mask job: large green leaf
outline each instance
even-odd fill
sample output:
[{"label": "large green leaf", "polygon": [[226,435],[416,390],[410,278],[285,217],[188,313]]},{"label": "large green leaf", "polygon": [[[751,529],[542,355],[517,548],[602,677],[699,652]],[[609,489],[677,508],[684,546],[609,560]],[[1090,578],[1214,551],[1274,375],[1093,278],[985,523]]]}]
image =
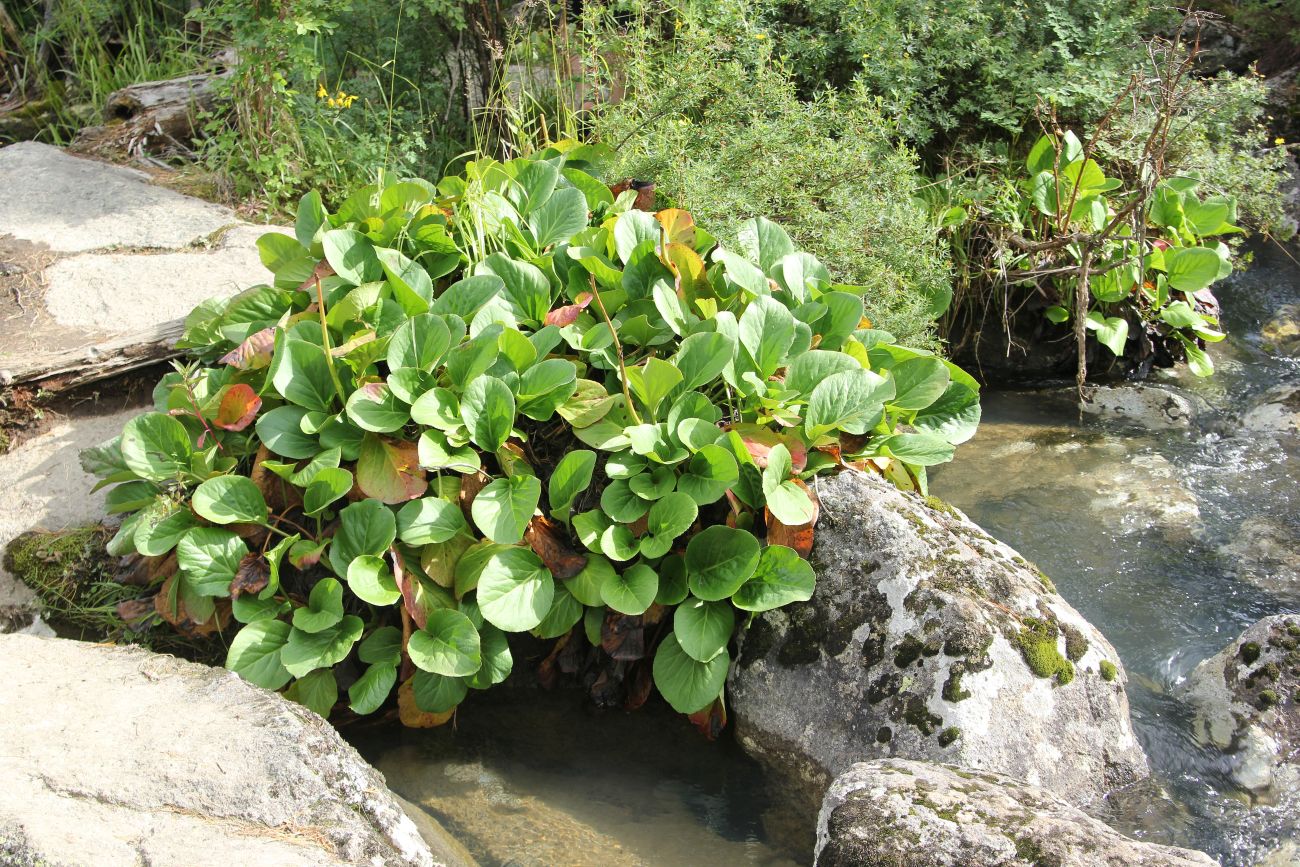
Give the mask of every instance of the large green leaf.
[{"label": "large green leaf", "polygon": [[268,619],[246,624],[232,640],[227,656],[225,667],[235,672],[251,683],[269,690],[278,690],[290,681],[292,676],[282,663],[281,654],[289,638],[291,627],[282,621]]},{"label": "large green leaf", "polygon": [[420,468],[418,446],[414,443],[386,438],[367,431],[361,443],[356,470],[356,482],[361,491],[370,497],[392,504],[400,503],[420,497],[429,489],[424,473]]},{"label": "large green leaf", "polygon": [[294,459],[313,458],[319,451],[321,447],[317,437],[304,433],[302,429],[302,421],[308,410],[297,406],[281,406],[262,414],[258,417],[255,428],[259,439],[272,452],[283,457]]},{"label": "large green leaf", "polygon": [[[373,605],[386,606],[397,602],[402,596],[392,572],[383,558],[375,555],[363,554],[354,558],[348,566],[346,576],[348,585],[353,594],[363,601]],[[295,625],[301,626],[297,621],[295,613]]]},{"label": "large green leaf", "polygon": [[364,630],[364,622],[354,615],[347,615],[332,627],[311,634],[295,627],[290,632],[289,637],[281,653],[281,660],[285,668],[296,677],[302,677],[314,670],[333,666],[346,658],[352,647]]},{"label": "large green leaf", "polygon": [[312,588],[307,605],[295,609],[292,620],[295,628],[308,633],[317,633],[333,627],[343,619],[344,614],[342,585],[334,578],[326,577],[319,580]]},{"label": "large green leaf", "polygon": [[352,473],[344,468],[324,468],[319,471],[305,489],[303,495],[303,504],[305,512],[312,517],[318,515],[330,505],[346,495],[353,488],[354,480]]},{"label": "large green leaf", "polygon": [[795,337],[795,319],[787,307],[770,296],[760,296],[752,301],[741,316],[739,322],[739,342],[748,353],[761,378],[768,379],[784,362]]},{"label": "large green leaf", "polygon": [[601,586],[601,600],[605,605],[614,610],[627,615],[638,615],[644,613],[654,601],[658,591],[658,575],[652,568],[642,563],[628,567],[622,574],[610,573]]},{"label": "large green leaf", "polygon": [[272,382],[277,391],[288,401],[310,411],[329,412],[336,394],[332,381],[324,350],[320,345],[293,338],[286,339],[278,352]]},{"label": "large green leaf", "polygon": [[336,574],[345,576],[353,559],[364,554],[382,556],[392,544],[396,537],[396,522],[392,511],[379,501],[367,498],[343,508],[339,515],[340,526],[334,535],[329,552],[329,561]]},{"label": "large green leaf", "polygon": [[462,678],[444,676],[418,670],[414,674],[412,682],[412,691],[417,708],[427,713],[442,714],[455,708],[464,698],[469,689]]},{"label": "large green leaf", "polygon": [[442,498],[426,497],[406,503],[397,513],[397,527],[399,536],[404,543],[414,546],[445,542],[457,534],[469,530],[460,506]]},{"label": "large green leaf", "polygon": [[706,663],[710,661],[725,649],[734,630],[735,622],[734,610],[729,602],[723,601],[708,602],[692,597],[682,602],[674,611],[673,632],[682,650],[693,659]]},{"label": "large green leaf", "polygon": [[142,478],[157,481],[173,479],[189,468],[193,449],[189,436],[181,422],[166,414],[154,412],[138,416],[128,421],[123,430],[120,449],[123,461],[130,470]]},{"label": "large green leaf", "polygon": [[197,527],[187,532],[177,544],[177,554],[178,564],[188,585],[194,592],[208,596],[228,596],[230,584],[239,568],[241,560],[250,552],[241,537],[230,531],[211,527]]},{"label": "large green leaf", "polygon": [[518,547],[509,547],[493,551],[478,576],[476,597],[483,617],[490,623],[508,632],[528,631],[537,627],[549,611],[553,600],[554,590],[553,578],[540,559],[530,550]]},{"label": "large green leaf", "polygon": [[730,598],[754,573],[760,558],[760,544],[750,532],[714,524],[692,537],[687,546],[685,557],[690,589],[695,596],[706,601],[716,601]]},{"label": "large green leaf", "polygon": [[348,689],[350,707],[356,714],[363,715],[373,713],[381,707],[391,693],[397,677],[397,667],[393,664],[371,664],[365,671]]},{"label": "large green leaf", "polygon": [[467,615],[455,610],[443,608],[430,612],[425,626],[411,634],[407,650],[412,662],[421,670],[449,677],[457,677],[471,675],[478,671],[482,663],[479,633]]},{"label": "large green leaf", "polygon": [[895,396],[894,382],[867,370],[845,370],[826,377],[813,389],[805,417],[805,431],[810,440],[837,429],[861,434],[864,429],[874,423],[885,401],[891,400]]},{"label": "large green leaf", "polygon": [[762,552],[758,565],[753,575],[733,596],[731,601],[738,609],[754,612],[766,611],[794,602],[806,601],[811,598],[815,584],[815,573],[811,566],[792,549],[781,545],[768,545]]},{"label": "large green leaf", "polygon": [[1221,261],[1218,252],[1207,247],[1188,247],[1166,249],[1164,257],[1168,283],[1172,288],[1186,292],[1195,292],[1206,288],[1219,277]]},{"label": "large green leaf", "polygon": [[534,265],[511,258],[502,253],[494,253],[483,261],[478,270],[499,276],[504,284],[506,295],[523,315],[524,319],[537,328],[541,325],[551,305],[551,294],[550,285],[544,273]]},{"label": "large green leaf", "polygon": [[978,395],[964,384],[957,382],[951,382],[941,397],[916,415],[912,424],[918,431],[931,433],[941,436],[950,443],[959,444],[966,442],[976,433],[981,416],[981,408]]},{"label": "large green leaf", "polygon": [[738,234],[740,243],[750,260],[757,263],[764,274],[772,274],[776,264],[787,255],[796,252],[792,241],[782,227],[761,216],[743,223]]},{"label": "large green leaf", "polygon": [[913,411],[925,409],[943,395],[949,384],[950,377],[947,369],[940,359],[932,357],[918,357],[903,361],[893,366],[890,372],[894,383],[895,395],[889,402],[892,406],[905,410]]},{"label": "large green leaf", "polygon": [[486,689],[493,685],[505,681],[514,666],[506,633],[491,624],[484,624],[480,632],[481,654],[481,665],[477,671],[466,678],[467,685],[475,689]]},{"label": "large green leaf", "polygon": [[556,243],[567,240],[587,225],[588,215],[586,199],[579,190],[571,188],[558,190],[539,208],[530,213],[527,219],[538,250],[542,250]]},{"label": "large green leaf", "polygon": [[413,316],[398,326],[390,338],[387,349],[386,359],[390,369],[413,368],[424,371],[432,371],[451,345],[451,332],[442,316],[425,313]]},{"label": "large green leaf", "polygon": [[394,395],[387,384],[373,382],[362,386],[350,395],[346,404],[347,415],[352,422],[364,430],[375,432],[393,432],[402,429],[410,419],[408,407]]},{"label": "large green leaf", "polygon": [[596,456],[592,450],[578,449],[567,453],[556,466],[548,482],[548,500],[552,515],[567,521],[570,508],[574,499],[590,485],[595,466]]},{"label": "large green leaf", "polygon": [[224,475],[211,478],[198,485],[193,494],[192,503],[195,512],[200,516],[216,524],[249,523],[264,523],[268,516],[268,508],[261,491],[249,477],[234,475]]},{"label": "large green leaf", "polygon": [[338,276],[354,285],[381,280],[385,275],[372,242],[359,232],[349,229],[336,229],[325,232],[322,238],[325,257]]},{"label": "large green leaf", "polygon": [[954,453],[954,446],[941,436],[928,433],[904,433],[887,436],[873,442],[882,453],[890,454],[914,466],[930,466],[950,461]]},{"label": "large green leaf", "polygon": [[338,699],[338,687],[334,672],[329,669],[318,669],[295,681],[284,694],[286,698],[301,704],[326,719]]},{"label": "large green leaf", "polygon": [[396,300],[406,313],[413,316],[423,315],[429,308],[433,295],[433,284],[429,274],[419,263],[413,261],[397,250],[385,248],[376,250],[376,256]]},{"label": "large green leaf", "polygon": [[686,465],[685,471],[678,481],[678,490],[692,498],[698,506],[704,506],[717,501],[739,479],[739,472],[735,458],[723,447],[716,445],[706,445],[697,452]]},{"label": "large green leaf", "polygon": [[511,477],[498,479],[491,482],[478,493],[471,506],[471,515],[475,523],[488,539],[501,544],[516,544],[523,538],[523,534],[537,507],[541,493],[541,483],[536,477],[520,474]]},{"label": "large green leaf", "polygon": [[668,703],[678,712],[688,714],[701,710],[720,696],[724,687],[730,660],[729,654],[723,651],[706,663],[700,662],[684,652],[674,633],[669,633],[661,643],[656,653],[652,668],[655,685]]},{"label": "large green leaf", "polygon": [[495,377],[483,375],[475,379],[465,390],[460,407],[461,416],[475,444],[487,451],[495,451],[501,447],[509,436],[514,423],[515,413],[515,400],[510,388],[501,380]]},{"label": "large green leaf", "polygon": [[842,372],[861,369],[860,363],[852,357],[842,352],[819,350],[811,350],[796,357],[789,365],[786,376],[786,387],[803,395],[810,395],[818,384],[830,376]]},{"label": "large green leaf", "polygon": [[556,584],[552,604],[547,614],[535,629],[534,634],[543,639],[557,638],[568,633],[583,616],[583,605],[572,593],[569,586],[573,579],[568,582],[560,582]]},{"label": "large green leaf", "polygon": [[159,496],[141,511],[134,532],[134,540],[136,551],[147,556],[161,556],[171,551],[188,531],[198,524],[190,510],[164,496]]},{"label": "large green leaf", "polygon": [[706,332],[689,335],[683,340],[674,359],[674,363],[683,376],[683,389],[687,391],[693,390],[714,380],[732,359],[735,352],[735,345],[731,338],[719,332]]}]

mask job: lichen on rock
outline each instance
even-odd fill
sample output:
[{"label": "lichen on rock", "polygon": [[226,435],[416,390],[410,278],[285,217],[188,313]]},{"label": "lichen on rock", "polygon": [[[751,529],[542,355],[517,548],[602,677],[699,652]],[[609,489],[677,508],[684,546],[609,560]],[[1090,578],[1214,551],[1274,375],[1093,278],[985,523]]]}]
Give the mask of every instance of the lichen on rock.
[{"label": "lichen on rock", "polygon": [[847,472],[817,481],[822,510],[811,561],[819,576],[816,592],[808,603],[758,615],[745,631],[730,682],[730,709],[741,745],[815,805],[832,777],[856,761],[890,757],[943,761],[1008,774],[1051,789],[1077,804],[1147,775],[1146,761],[1132,730],[1118,657],[1104,637],[1041,580],[1037,569],[951,508],[939,508],[867,474]]}]

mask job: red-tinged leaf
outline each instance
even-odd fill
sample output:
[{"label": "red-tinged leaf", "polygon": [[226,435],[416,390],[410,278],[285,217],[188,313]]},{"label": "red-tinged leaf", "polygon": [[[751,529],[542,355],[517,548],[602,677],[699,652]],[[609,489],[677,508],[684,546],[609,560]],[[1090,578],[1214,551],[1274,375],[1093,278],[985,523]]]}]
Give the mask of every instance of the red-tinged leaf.
[{"label": "red-tinged leaf", "polygon": [[555,577],[562,580],[572,578],[586,567],[588,559],[585,555],[575,552],[569,544],[564,531],[546,516],[535,515],[530,521],[524,533],[524,539]]},{"label": "red-tinged leaf", "polygon": [[708,706],[688,716],[690,721],[700,733],[710,740],[716,740],[727,725],[727,718],[725,706],[720,697]]},{"label": "red-tinged leaf", "polygon": [[814,527],[819,516],[820,504],[815,492],[800,480],[793,481],[805,490],[813,505],[813,518],[808,523],[794,526],[783,524],[765,508],[768,544],[784,545],[793,549],[805,560],[810,556],[814,540]]},{"label": "red-tinged leaf", "polygon": [[252,422],[261,408],[262,400],[249,385],[240,383],[228,387],[222,397],[214,423],[218,427],[232,431],[242,431]]},{"label": "red-tinged leaf", "polygon": [[675,287],[678,297],[687,301],[693,301],[701,295],[708,295],[712,294],[708,287],[703,259],[690,247],[679,243],[669,243],[664,251],[664,257],[669,268],[675,276]]},{"label": "red-tinged leaf", "polygon": [[696,241],[696,229],[693,217],[689,212],[676,208],[669,208],[658,212],[654,215],[663,228],[669,243],[675,243],[694,248]]},{"label": "red-tinged leaf", "polygon": [[842,464],[842,449],[839,443],[829,445],[814,447],[814,450],[828,456],[837,464]]},{"label": "red-tinged leaf", "polygon": [[406,570],[403,557],[394,546],[389,552],[394,578],[402,597],[404,609],[418,628],[423,629],[426,625],[430,613],[443,605],[425,586],[421,577],[413,571]]},{"label": "red-tinged leaf", "polygon": [[258,369],[268,366],[271,360],[275,339],[276,326],[271,326],[253,333],[233,350],[220,358],[218,362],[245,370]]},{"label": "red-tinged leaf", "polygon": [[633,205],[634,209],[645,211],[653,211],[656,198],[654,182],[650,182],[631,180],[631,187],[637,190],[637,195]]},{"label": "red-tinged leaf", "polygon": [[327,546],[327,542],[322,542],[316,545],[305,544],[304,548],[298,549],[298,543],[291,547],[288,557],[290,563],[299,570],[304,570],[316,565],[320,560]]},{"label": "red-tinged leaf", "polygon": [[188,612],[182,598],[176,593],[173,608],[172,589],[175,576],[168,578],[153,600],[156,612],[183,636],[194,638],[204,638],[209,637],[221,631],[229,624],[232,612],[229,600],[221,599],[215,600],[215,612],[203,623],[196,622]]},{"label": "red-tinged leaf", "polygon": [[803,472],[807,461],[807,448],[798,437],[785,435],[756,424],[744,423],[735,425],[730,429],[739,434],[756,465],[761,469],[767,466],[768,456],[772,448],[780,444],[786,445],[791,457],[793,473]]},{"label": "red-tinged leaf", "polygon": [[389,504],[402,503],[422,496],[428,489],[425,472],[419,465],[417,443],[392,439],[367,432],[362,442],[356,469],[356,487],[365,495]]},{"label": "red-tinged leaf", "polygon": [[237,598],[243,593],[258,593],[266,587],[269,581],[269,565],[261,554],[257,552],[251,552],[242,558],[234,577],[229,586],[231,598]]},{"label": "red-tinged leaf", "polygon": [[461,476],[459,495],[459,503],[467,520],[472,521],[471,507],[474,500],[479,492],[491,481],[490,477],[480,471]]},{"label": "red-tinged leaf", "polygon": [[551,650],[538,666],[538,679],[541,686],[545,689],[553,689],[558,683],[560,673],[559,660],[561,654],[568,644],[573,634],[573,630],[560,637],[555,643]]},{"label": "red-tinged leaf", "polygon": [[554,325],[558,327],[563,327],[571,324],[576,320],[583,310],[587,308],[593,299],[592,292],[582,292],[577,297],[574,304],[559,307],[547,313],[544,320],[544,325]]}]

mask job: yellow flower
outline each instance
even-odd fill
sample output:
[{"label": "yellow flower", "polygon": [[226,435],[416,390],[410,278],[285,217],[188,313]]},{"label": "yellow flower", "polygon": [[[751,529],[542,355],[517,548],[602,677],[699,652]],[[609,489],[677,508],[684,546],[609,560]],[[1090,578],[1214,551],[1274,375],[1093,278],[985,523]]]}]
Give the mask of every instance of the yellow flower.
[{"label": "yellow flower", "polygon": [[327,105],[331,108],[337,107],[337,101],[332,97],[327,100]]},{"label": "yellow flower", "polygon": [[320,98],[325,98],[328,94],[327,90],[323,84],[318,84],[317,97]]},{"label": "yellow flower", "polygon": [[763,40],[767,38],[767,35],[764,33],[758,33],[753,36],[757,40]]},{"label": "yellow flower", "polygon": [[1278,137],[1274,139],[1274,144],[1278,146],[1282,146],[1286,143],[1284,137]]}]

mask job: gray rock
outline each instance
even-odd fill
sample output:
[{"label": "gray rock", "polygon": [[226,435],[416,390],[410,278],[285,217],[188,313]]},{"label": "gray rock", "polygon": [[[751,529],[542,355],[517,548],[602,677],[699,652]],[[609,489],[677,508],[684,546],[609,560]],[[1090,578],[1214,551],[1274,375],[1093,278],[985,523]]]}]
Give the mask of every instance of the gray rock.
[{"label": "gray rock", "polygon": [[1270,320],[1263,325],[1260,332],[1261,343],[1265,349],[1276,354],[1292,357],[1300,356],[1300,304],[1287,304],[1279,308]]},{"label": "gray rock", "polygon": [[1300,615],[1278,615],[1258,621],[1218,654],[1198,664],[1183,687],[1183,696],[1194,711],[1194,732],[1200,742],[1225,750],[1228,772],[1235,783],[1266,804],[1286,793],[1300,790]]},{"label": "gray rock", "polygon": [[1152,430],[1185,429],[1192,427],[1207,408],[1203,402],[1173,387],[1153,384],[1095,387],[1089,390],[1088,398],[1080,404],[1084,412],[1111,420],[1118,420]]},{"label": "gray rock", "polygon": [[[59,530],[100,521],[104,516],[104,491],[91,493],[97,479],[81,469],[78,456],[81,449],[97,445],[118,435],[127,421],[140,411],[132,409],[110,414],[62,420],[44,432],[22,443],[0,460],[0,489],[5,495],[0,501],[0,552],[20,533],[37,528]],[[0,556],[0,605],[28,611],[31,617],[36,617],[36,598],[33,592],[7,572]],[[18,631],[49,635],[54,633],[37,618],[33,620],[16,615],[9,617],[0,616],[0,633]]]},{"label": "gray rock", "polygon": [[886,760],[856,764],[832,783],[819,816],[817,867],[863,867],[877,864],[892,867],[1001,867],[1047,865],[1054,867],[1206,867],[1218,863],[1201,852],[1131,840],[1044,790],[997,774],[968,772],[952,767],[912,761]]},{"label": "gray rock", "polygon": [[1241,426],[1248,431],[1300,435],[1300,384],[1282,384],[1266,392],[1241,418]]},{"label": "gray rock", "polygon": [[239,222],[231,210],[153,185],[143,172],[68,155],[57,148],[29,141],[0,148],[0,184],[5,192],[0,198],[0,234],[44,244],[53,252],[77,252],[116,246],[181,249],[224,227]]},{"label": "gray rock", "polygon": [[831,779],[857,761],[888,757],[938,761],[1003,773],[1049,789],[1078,805],[1148,775],[1147,762],[1132,730],[1119,657],[1106,639],[1052,589],[1050,581],[1010,548],[994,540],[955,509],[905,494],[874,476],[849,471],[818,483],[822,511],[811,559],[819,579],[811,602],[759,615],[747,630],[730,680],[730,708],[740,743],[815,805]]},{"label": "gray rock", "polygon": [[268,691],[247,684],[232,673],[136,649],[16,635],[0,636],[0,678],[6,692],[0,711],[4,743],[0,760],[0,863],[94,864],[101,867],[147,864],[228,865],[434,865],[428,845],[375,771],[319,716]]},{"label": "gray rock", "polygon": [[232,295],[256,283],[272,279],[260,260],[255,240],[267,231],[284,231],[266,227],[243,226],[224,233],[211,249],[153,254],[89,253],[63,259],[46,269],[45,307],[53,321],[62,326],[95,332],[126,333],[186,317],[195,306],[209,298]]}]

